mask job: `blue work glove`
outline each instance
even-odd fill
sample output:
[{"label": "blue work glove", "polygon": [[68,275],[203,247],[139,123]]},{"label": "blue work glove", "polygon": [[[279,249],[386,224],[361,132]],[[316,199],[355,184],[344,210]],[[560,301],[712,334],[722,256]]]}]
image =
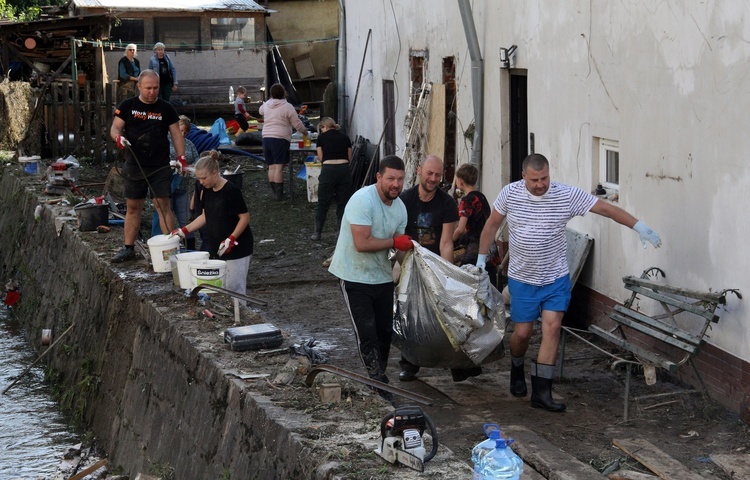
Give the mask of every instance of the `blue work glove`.
[{"label": "blue work glove", "polygon": [[484,270],[486,269],[486,263],[488,255],[489,254],[478,254],[477,260],[476,262],[476,266],[481,269]]},{"label": "blue work glove", "polygon": [[646,241],[650,242],[655,248],[659,248],[662,242],[660,236],[643,222],[639,220],[632,228],[638,233],[644,248],[646,248]]}]

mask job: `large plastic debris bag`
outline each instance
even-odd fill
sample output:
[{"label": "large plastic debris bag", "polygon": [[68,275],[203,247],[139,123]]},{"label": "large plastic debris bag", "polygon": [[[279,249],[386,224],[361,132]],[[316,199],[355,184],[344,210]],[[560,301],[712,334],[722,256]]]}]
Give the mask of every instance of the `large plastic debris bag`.
[{"label": "large plastic debris bag", "polygon": [[401,266],[401,275],[398,289],[397,312],[394,318],[394,341],[405,359],[414,364],[425,367],[468,368],[497,360],[503,356],[502,342],[505,328],[504,306],[500,293],[491,283],[487,273],[472,265],[458,267],[415,243],[414,249],[408,253]]}]

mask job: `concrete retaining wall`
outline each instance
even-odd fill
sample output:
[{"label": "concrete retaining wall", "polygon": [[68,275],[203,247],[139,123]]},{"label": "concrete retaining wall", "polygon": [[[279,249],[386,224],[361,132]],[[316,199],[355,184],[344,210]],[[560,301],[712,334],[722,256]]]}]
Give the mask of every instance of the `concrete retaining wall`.
[{"label": "concrete retaining wall", "polygon": [[46,205],[40,221],[32,218],[41,186],[28,187],[28,179],[14,167],[5,167],[0,182],[0,257],[4,279],[16,278],[22,284],[22,295],[16,313],[26,327],[34,347],[40,349],[41,329],[52,328],[56,339],[73,322],[74,328],[47,357],[59,391],[61,404],[87,424],[109,456],[111,463],[129,473],[148,473],[151,467],[173,467],[175,479],[221,478],[228,473],[233,478],[312,478],[316,462],[306,456],[296,434],[290,432],[302,423],[273,406],[269,399],[245,394],[241,383],[226,377],[216,364],[201,355],[179,331],[179,321],[148,300],[149,290],[160,286],[124,280],[109,267],[109,251],[102,257],[85,245],[84,235],[66,225],[57,236],[52,208]]}]

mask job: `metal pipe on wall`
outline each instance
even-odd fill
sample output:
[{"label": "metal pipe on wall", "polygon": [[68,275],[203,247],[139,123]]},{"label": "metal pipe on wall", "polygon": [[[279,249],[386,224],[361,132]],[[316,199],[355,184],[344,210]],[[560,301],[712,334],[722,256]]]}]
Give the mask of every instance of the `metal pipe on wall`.
[{"label": "metal pipe on wall", "polygon": [[346,112],[346,100],[347,96],[346,91],[346,50],[347,46],[346,37],[346,21],[345,0],[340,0],[340,19],[338,49],[338,73],[337,77],[338,85],[337,91],[338,95],[338,120],[342,130],[348,132],[348,126],[346,122],[347,117]]},{"label": "metal pipe on wall", "polygon": [[475,125],[471,158],[470,163],[474,164],[479,170],[480,175],[479,178],[481,183],[482,163],[483,133],[484,87],[484,67],[473,18],[471,7],[469,0],[458,0],[458,4],[470,54],[472,78],[471,78]]}]

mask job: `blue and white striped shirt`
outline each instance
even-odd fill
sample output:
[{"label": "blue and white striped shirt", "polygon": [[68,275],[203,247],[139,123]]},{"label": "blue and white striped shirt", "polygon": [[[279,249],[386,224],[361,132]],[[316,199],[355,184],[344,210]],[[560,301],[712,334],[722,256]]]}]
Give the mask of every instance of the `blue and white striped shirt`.
[{"label": "blue and white striped shirt", "polygon": [[524,180],[520,180],[504,187],[493,204],[494,209],[506,217],[509,229],[509,258],[508,277],[532,285],[548,285],[569,272],[566,256],[566,226],[568,221],[575,216],[583,216],[594,206],[598,198],[576,187],[552,181],[548,190],[542,197],[535,197],[526,188]]}]

